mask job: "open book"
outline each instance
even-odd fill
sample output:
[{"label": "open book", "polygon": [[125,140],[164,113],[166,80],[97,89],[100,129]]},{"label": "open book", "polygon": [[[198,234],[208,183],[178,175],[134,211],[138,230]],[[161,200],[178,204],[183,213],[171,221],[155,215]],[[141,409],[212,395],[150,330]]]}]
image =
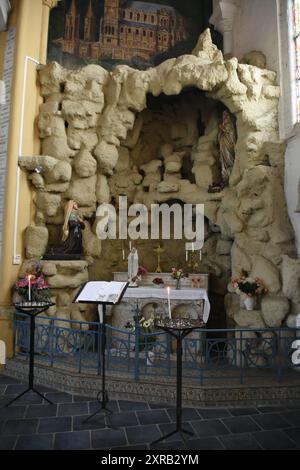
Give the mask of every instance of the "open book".
[{"label": "open book", "polygon": [[94,303],[106,303],[117,304],[122,297],[127,287],[128,282],[104,281],[90,281],[85,284],[82,289],[74,300],[77,304],[78,302],[87,303],[91,302]]}]

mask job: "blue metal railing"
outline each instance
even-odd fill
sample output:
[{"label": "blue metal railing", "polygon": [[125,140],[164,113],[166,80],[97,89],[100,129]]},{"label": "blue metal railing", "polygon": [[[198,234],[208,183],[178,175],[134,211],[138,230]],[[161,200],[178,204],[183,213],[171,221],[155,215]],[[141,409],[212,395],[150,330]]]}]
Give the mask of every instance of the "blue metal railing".
[{"label": "blue metal railing", "polygon": [[[207,379],[238,379],[242,384],[246,376],[257,377],[265,377],[271,372],[279,381],[287,370],[300,366],[293,364],[291,356],[294,352],[293,343],[296,339],[300,339],[300,331],[295,328],[270,328],[266,329],[203,329],[195,330],[183,340],[183,375],[202,382]],[[86,322],[39,316],[36,320],[35,340],[36,362],[53,367],[64,367],[80,373],[101,373],[101,350],[102,342],[101,325],[97,322]],[[145,334],[136,322],[135,331],[118,329],[110,325],[106,325],[106,367],[108,371],[129,374],[136,380],[143,376],[172,376],[176,374],[175,345],[174,341],[167,333],[160,331]],[[15,340],[14,344],[16,356],[29,356],[29,317],[25,314],[17,313],[14,324]]]}]

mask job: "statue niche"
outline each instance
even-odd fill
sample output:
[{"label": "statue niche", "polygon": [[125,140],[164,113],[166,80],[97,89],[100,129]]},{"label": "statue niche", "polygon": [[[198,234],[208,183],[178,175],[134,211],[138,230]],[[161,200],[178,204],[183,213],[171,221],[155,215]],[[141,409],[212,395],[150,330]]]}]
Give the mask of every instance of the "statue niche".
[{"label": "statue niche", "polygon": [[82,252],[82,231],[85,227],[84,221],[82,219],[78,214],[78,204],[73,200],[69,200],[65,206],[64,217],[64,223],[62,229],[62,244],[58,246],[50,246],[44,256],[44,260],[77,260],[81,258]]},{"label": "statue niche", "polygon": [[223,111],[222,118],[222,122],[219,126],[218,136],[217,137],[219,150],[219,154],[221,170],[221,179],[220,183],[209,186],[208,192],[212,193],[220,191],[229,185],[229,181],[232,170],[234,165],[235,157],[235,147],[237,139],[236,131],[235,126],[230,115],[228,111]]}]

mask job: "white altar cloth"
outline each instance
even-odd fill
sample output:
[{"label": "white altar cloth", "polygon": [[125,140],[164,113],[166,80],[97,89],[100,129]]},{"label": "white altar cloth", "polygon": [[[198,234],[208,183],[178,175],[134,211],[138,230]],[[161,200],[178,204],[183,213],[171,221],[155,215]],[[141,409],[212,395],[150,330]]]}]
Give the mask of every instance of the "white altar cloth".
[{"label": "white altar cloth", "polygon": [[[196,301],[200,300],[204,300],[203,319],[204,322],[207,323],[209,317],[210,311],[210,304],[206,289],[189,288],[191,289],[180,289],[176,290],[171,288],[170,291],[170,300],[187,300],[191,301],[192,300]],[[162,299],[167,300],[168,298],[167,290],[164,288],[141,287],[135,288],[127,288],[123,297],[124,298],[133,298],[138,299],[145,298]]]}]

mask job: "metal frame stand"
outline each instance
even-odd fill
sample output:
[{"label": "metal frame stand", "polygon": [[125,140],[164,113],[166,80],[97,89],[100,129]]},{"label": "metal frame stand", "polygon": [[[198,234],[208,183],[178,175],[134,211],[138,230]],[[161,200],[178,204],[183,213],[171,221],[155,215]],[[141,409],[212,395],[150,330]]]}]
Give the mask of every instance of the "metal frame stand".
[{"label": "metal frame stand", "polygon": [[[97,410],[86,419],[82,422],[85,423],[91,419],[98,414],[102,412],[108,415],[113,414],[113,411],[106,407],[109,400],[108,395],[106,389],[105,361],[106,335],[106,325],[105,321],[106,309],[106,303],[102,303],[103,311],[103,319],[101,327],[101,365],[102,385],[102,389],[98,392],[97,396],[97,400],[101,406],[98,410]],[[106,424],[110,429],[116,429],[108,423],[107,419]],[[104,416],[105,419],[108,416]]]},{"label": "metal frame stand", "polygon": [[177,365],[176,398],[176,428],[171,432],[152,442],[150,446],[154,445],[168,438],[177,433],[179,433],[183,442],[186,446],[187,441],[185,435],[190,436],[195,434],[183,428],[182,423],[182,340],[194,329],[199,327],[191,328],[183,328],[181,329],[164,326],[158,326],[162,329],[167,332],[171,335],[176,338],[177,346],[176,357],[177,355]]},{"label": "metal frame stand", "polygon": [[28,384],[28,388],[16,397],[14,398],[4,406],[7,407],[17,400],[30,391],[32,391],[48,402],[50,404],[54,404],[52,402],[37,390],[34,387],[34,365],[35,343],[35,317],[39,314],[47,310],[51,306],[55,304],[49,302],[46,306],[34,307],[34,305],[26,307],[18,304],[13,305],[21,312],[27,314],[30,318],[30,338],[29,361],[29,369]]}]

